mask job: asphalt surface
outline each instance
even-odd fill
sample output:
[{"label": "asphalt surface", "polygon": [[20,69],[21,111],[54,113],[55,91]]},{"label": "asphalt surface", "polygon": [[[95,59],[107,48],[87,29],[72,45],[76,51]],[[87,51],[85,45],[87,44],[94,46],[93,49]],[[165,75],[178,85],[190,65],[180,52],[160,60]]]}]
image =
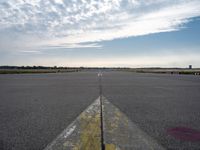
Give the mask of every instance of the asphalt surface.
[{"label": "asphalt surface", "polygon": [[[115,72],[108,72],[103,74],[103,94],[110,102],[116,106],[123,112],[142,130],[155,139],[158,143],[162,145],[167,149],[175,150],[179,149],[183,150],[199,150],[200,148],[200,89],[200,76],[182,75],[151,74],[127,73],[123,72],[119,73]],[[173,136],[169,131],[174,128],[180,128],[175,134],[177,135]],[[181,128],[190,128],[185,131]],[[194,137],[198,138],[198,140],[191,139]],[[193,134],[192,129],[197,130]],[[187,139],[183,139],[185,135]],[[192,131],[188,130],[191,129]]]},{"label": "asphalt surface", "polygon": [[98,97],[98,79],[96,73],[87,73],[81,72],[79,73],[45,74],[38,74],[0,75],[0,150],[42,150],[53,140],[89,105]]},{"label": "asphalt surface", "polygon": [[[48,144],[70,124],[79,114],[99,96],[98,81],[97,72],[77,72],[79,73],[48,74],[4,75],[0,75],[0,150],[42,150]],[[113,104],[126,114],[133,123],[167,149],[189,149],[200,150],[200,140],[194,141],[194,138],[198,138],[200,129],[200,76],[180,75],[150,74],[142,74],[126,72],[104,72],[102,77],[103,95]],[[192,133],[189,131],[179,131],[178,136],[174,136],[170,131],[176,127],[180,128],[183,127],[197,130]],[[192,138],[185,139],[180,139],[180,133],[182,137],[187,133]]]}]

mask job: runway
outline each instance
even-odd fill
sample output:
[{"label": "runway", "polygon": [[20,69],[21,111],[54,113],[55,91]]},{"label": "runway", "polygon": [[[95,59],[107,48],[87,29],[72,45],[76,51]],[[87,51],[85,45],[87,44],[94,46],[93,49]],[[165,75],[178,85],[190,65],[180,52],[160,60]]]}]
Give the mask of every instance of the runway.
[{"label": "runway", "polygon": [[[42,150],[51,142],[84,110],[99,96],[98,72],[94,71],[88,72],[68,73],[46,74],[6,75],[0,75],[0,116],[1,120],[0,125],[0,149],[7,150],[13,149],[20,150]],[[200,80],[199,76],[182,75],[148,74],[124,72],[105,71],[102,77],[102,95],[122,112],[143,132],[150,137],[160,145],[167,149],[200,149],[200,142],[198,139],[198,134],[200,130]],[[185,132],[189,132],[191,136],[184,138]],[[188,131],[196,131],[191,133]],[[196,138],[192,134],[196,134]]]}]

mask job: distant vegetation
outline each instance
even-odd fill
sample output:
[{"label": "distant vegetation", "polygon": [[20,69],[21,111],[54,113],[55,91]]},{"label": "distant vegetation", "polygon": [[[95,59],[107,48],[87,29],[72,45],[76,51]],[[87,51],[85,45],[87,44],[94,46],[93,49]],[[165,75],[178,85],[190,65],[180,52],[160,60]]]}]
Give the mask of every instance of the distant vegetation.
[{"label": "distant vegetation", "polygon": [[0,66],[0,74],[18,74],[35,73],[57,73],[61,72],[59,73],[66,72],[76,72],[80,71],[80,68],[70,67],[58,67],[54,66],[54,67],[36,66]]},{"label": "distant vegetation", "polygon": [[190,68],[135,68],[117,67],[113,68],[103,67],[61,67],[53,66],[55,67],[37,66],[0,66],[0,74],[12,74],[37,73],[57,73],[72,72],[76,72],[90,70],[102,70],[107,71],[111,70],[116,71],[124,71],[142,73],[154,73],[171,74],[187,74],[196,75],[200,75],[200,68],[188,69]]},{"label": "distant vegetation", "polygon": [[128,71],[132,72],[145,73],[155,73],[170,74],[181,74],[200,75],[200,68],[188,69],[190,68],[130,68],[125,71]]}]

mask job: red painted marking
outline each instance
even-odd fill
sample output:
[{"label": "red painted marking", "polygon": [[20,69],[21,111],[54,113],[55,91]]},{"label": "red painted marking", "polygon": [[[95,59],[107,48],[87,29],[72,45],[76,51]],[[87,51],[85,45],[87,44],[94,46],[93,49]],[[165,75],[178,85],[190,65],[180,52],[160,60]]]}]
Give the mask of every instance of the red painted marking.
[{"label": "red painted marking", "polygon": [[182,140],[195,142],[196,141],[200,141],[200,131],[195,130],[190,128],[182,127],[174,127],[176,128],[171,128],[167,130],[167,133],[172,136],[178,139]]}]

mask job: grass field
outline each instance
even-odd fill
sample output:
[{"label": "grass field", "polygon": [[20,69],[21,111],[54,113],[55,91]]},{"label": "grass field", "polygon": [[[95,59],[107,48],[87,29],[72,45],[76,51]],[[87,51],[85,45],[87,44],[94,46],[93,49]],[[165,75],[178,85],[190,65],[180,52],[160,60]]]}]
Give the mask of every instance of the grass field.
[{"label": "grass field", "polygon": [[0,74],[21,74],[36,73],[56,73],[71,72],[77,72],[81,70],[79,69],[0,69]]},{"label": "grass field", "polygon": [[185,74],[196,75],[200,75],[200,68],[189,69],[185,68],[133,68],[129,69],[125,69],[128,71],[142,73],[156,73],[171,74]]},{"label": "grass field", "polygon": [[130,72],[145,73],[152,73],[169,74],[181,74],[196,75],[200,75],[200,68],[189,69],[185,68],[84,68],[80,67],[82,68],[54,68],[32,69],[34,68],[30,69],[24,68],[26,69],[21,68],[17,68],[3,69],[0,68],[0,74],[20,74],[37,73],[57,73],[72,72],[76,72],[86,70],[97,70],[95,71],[102,70],[107,70],[126,71]]}]

